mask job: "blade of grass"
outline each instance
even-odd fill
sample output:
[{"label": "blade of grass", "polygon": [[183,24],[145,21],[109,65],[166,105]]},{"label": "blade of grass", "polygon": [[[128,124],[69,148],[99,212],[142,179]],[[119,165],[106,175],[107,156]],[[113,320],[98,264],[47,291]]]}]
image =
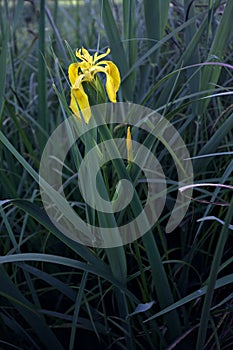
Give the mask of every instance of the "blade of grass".
[{"label": "blade of grass", "polygon": [[95,265],[78,261],[73,259],[61,256],[48,254],[38,253],[20,253],[18,254],[8,255],[0,257],[0,264],[13,263],[23,262],[30,261],[37,261],[56,264],[65,266],[91,273],[100,277],[110,282],[121,290],[135,302],[138,303],[138,299],[127,289],[118,281],[114,278],[110,270],[106,274],[104,270],[100,270],[98,265]]},{"label": "blade of grass", "polygon": [[[45,0],[41,0],[40,3],[39,31],[38,55],[38,123],[43,129],[47,134],[48,130],[48,123],[47,102],[47,94],[46,79],[45,50],[45,29],[46,31],[45,24]],[[43,134],[39,132],[38,135],[38,139],[41,152],[47,140]]]},{"label": "blade of grass", "polygon": [[[102,9],[103,21],[111,50],[112,56],[114,61],[117,65],[121,73],[121,76],[125,76],[129,70],[129,64],[122,42],[117,25],[112,12],[111,7],[108,0],[100,0],[100,5]],[[133,89],[132,91],[130,76],[128,79],[123,82],[121,86],[126,100],[132,100]]]},{"label": "blade of grass", "polygon": [[76,329],[77,324],[78,320],[79,314],[80,309],[83,296],[88,274],[87,272],[84,272],[79,288],[79,293],[78,291],[77,297],[75,303],[75,307],[73,316],[72,321],[72,325],[70,338],[69,343],[69,350],[73,350],[75,345]]},{"label": "blade of grass", "polygon": [[[201,16],[193,14],[189,20],[188,17],[184,23],[184,30],[186,35],[185,38],[187,37],[187,33],[194,34],[190,38],[190,42],[187,43],[187,46],[181,55],[175,66],[176,67],[175,71],[178,69],[182,69],[181,67],[185,65],[192,66],[192,62],[197,64],[201,61],[195,61],[194,58],[197,58],[198,52],[198,46],[200,42],[201,38],[203,34],[206,29],[207,23],[207,13],[205,16],[200,25],[198,29],[194,32],[196,20]],[[167,103],[169,93],[171,89],[174,85],[175,80],[175,76],[167,81],[158,97],[157,106],[161,106]],[[201,83],[196,82],[198,78],[194,78],[196,79],[195,87]],[[175,28],[171,33],[176,32]],[[197,69],[196,72],[197,76],[199,69]],[[195,67],[193,67],[194,72]],[[173,68],[172,72],[175,70]],[[190,66],[190,70],[192,69]],[[200,80],[200,75],[199,78]]]},{"label": "blade of grass", "polygon": [[[229,0],[226,3],[222,17],[219,24],[211,46],[208,55],[208,59],[212,60],[211,57],[215,57],[219,60],[223,60],[225,51],[230,38],[232,37],[232,28],[231,24],[233,9],[233,1]],[[217,82],[221,72],[221,67],[211,67],[205,67],[202,72],[201,77],[201,90],[205,90],[209,88],[211,91]],[[199,113],[201,114],[206,108],[210,100],[206,99],[200,107]]]},{"label": "blade of grass", "polygon": [[[165,26],[167,22],[167,18],[170,1],[168,0],[158,0],[156,1],[152,0],[148,0],[143,3],[144,8],[145,24],[147,32],[147,36],[149,40],[148,45],[150,50],[153,46],[155,42],[159,42],[162,37],[164,33]],[[159,52],[159,48],[155,51],[150,54],[150,59],[153,65],[158,65]]]},{"label": "blade of grass", "polygon": [[[191,59],[183,61],[188,65],[192,65],[197,63],[200,62],[199,46],[200,42],[198,39],[195,44],[192,43],[192,47],[189,45],[192,41],[198,31],[200,37],[202,30],[201,31],[199,27],[198,30],[195,22],[192,22],[185,30],[185,45],[187,48],[185,51],[186,54],[187,50],[190,54],[190,58]],[[190,80],[189,84],[190,88],[190,92],[193,93],[199,91],[200,79],[200,70],[191,69],[187,71],[187,78],[189,78],[194,74],[193,78]],[[188,2],[184,2],[184,6],[185,12],[189,11],[190,18],[195,17],[195,11],[194,2],[192,3],[190,7]],[[194,103],[192,104],[193,108],[193,113],[196,114],[197,110],[197,105],[198,104]],[[181,60],[184,60],[184,57],[182,57]],[[183,55],[181,56],[184,56],[184,52]],[[203,25],[202,28],[204,27]]]},{"label": "blade of grass", "polygon": [[0,61],[1,72],[0,77],[0,123],[1,121],[1,117],[3,109],[3,105],[5,89],[6,85],[6,77],[7,57],[7,51],[9,36],[9,31],[8,26],[5,25],[5,22],[3,18],[3,11],[1,11],[0,17],[2,33],[1,36],[1,42]]},{"label": "blade of grass", "polygon": [[[207,291],[207,285],[203,286],[203,287],[188,295],[176,302],[157,313],[144,321],[145,322],[147,322],[163,315],[171,311],[188,303],[201,297],[202,296],[206,295]],[[233,283],[233,274],[222,277],[215,282],[214,290],[225,286]]]},{"label": "blade of grass", "polygon": [[[198,155],[199,156],[215,153],[218,147],[222,142],[222,141],[233,128],[233,112],[224,122],[209,140],[202,148]],[[207,158],[202,158],[194,159],[193,165],[195,173],[197,173],[201,171],[207,167],[209,163],[213,158],[214,157],[209,157]]]},{"label": "blade of grass", "polygon": [[6,102],[6,106],[7,110],[9,113],[19,133],[21,139],[23,143],[31,158],[34,162],[37,167],[39,167],[39,162],[37,159],[33,148],[31,142],[28,137],[24,130],[24,124],[22,124],[21,120],[19,120],[18,116],[16,116],[12,107],[9,103],[10,102]]},{"label": "blade of grass", "polygon": [[[128,56],[129,66],[132,66],[137,61],[138,53],[138,42],[136,38],[135,31],[137,27],[136,6],[136,2],[133,0],[124,0],[123,3],[123,7],[124,29],[124,44],[126,55],[127,58]],[[131,91],[131,95],[135,89],[137,72],[136,69],[131,75],[130,78]],[[133,94],[131,97],[132,98]]]},{"label": "blade of grass", "polygon": [[[184,29],[190,24],[194,22],[197,19],[195,18],[191,18],[191,19],[181,25],[175,29],[170,33],[163,37],[159,42],[154,44],[147,52],[140,57],[139,58],[135,64],[127,71],[126,75],[123,76],[123,81],[136,69],[142,64],[145,63],[152,53],[159,49],[159,48],[169,40],[175,36],[176,34],[180,32]],[[198,15],[197,18],[199,17]]]},{"label": "blade of grass", "polygon": [[202,310],[200,324],[196,346],[196,350],[202,349],[204,348],[207,331],[208,323],[209,322],[210,310],[214,292],[214,287],[215,287],[218,271],[223,254],[224,248],[227,241],[228,236],[229,232],[229,226],[233,216],[233,199],[231,205],[228,210],[225,221],[224,225],[220,233],[215,253],[214,254],[213,261],[211,266],[211,270],[209,275],[206,293]]},{"label": "blade of grass", "polygon": [[72,288],[67,285],[55,277],[45,272],[40,270],[37,268],[24,263],[23,264],[19,263],[17,265],[21,268],[26,271],[49,284],[50,285],[70,299],[70,300],[75,301],[75,293]]},{"label": "blade of grass", "polygon": [[24,0],[18,0],[16,6],[14,13],[14,17],[12,21],[13,29],[13,31],[14,33],[16,29],[17,31],[17,26],[19,25],[20,21],[24,6]]},{"label": "blade of grass", "polygon": [[[63,59],[66,66],[67,66],[69,61],[67,55],[65,48],[63,44],[62,39],[61,37],[58,29],[51,13],[47,6],[45,6],[45,12],[48,19],[52,28],[54,33],[54,37],[56,38],[56,44],[60,50],[59,49],[59,53],[62,53]],[[55,8],[57,12],[57,1],[55,1]]]},{"label": "blade of grass", "polygon": [[[25,330],[21,324],[16,320],[8,313],[7,314],[5,310],[5,314],[1,313],[0,312],[0,317],[2,321],[5,325],[6,326],[10,328],[10,330],[14,332],[13,334],[17,337],[17,340],[21,340],[24,342],[30,342],[35,350],[40,350],[41,348],[35,341],[33,338],[32,334],[29,333],[29,331]],[[19,347],[11,343],[0,340],[0,344],[7,346],[10,346],[10,349],[23,350],[22,347]],[[16,339],[14,338],[13,342]]]},{"label": "blade of grass", "polygon": [[[233,171],[233,159],[229,164],[221,177],[220,176],[219,182],[220,184],[224,184],[227,182],[231,175]],[[215,191],[214,191],[212,196],[210,200],[210,203],[212,203],[215,201],[216,201],[217,196],[221,189],[220,187],[216,187]],[[208,213],[212,210],[212,206],[213,205],[209,204],[203,214],[203,218],[204,218],[210,214]],[[200,224],[198,228],[196,233],[196,237],[198,237],[203,225],[202,219],[199,219]],[[217,154],[213,154],[213,156],[217,157]],[[230,153],[229,154],[230,156]]]},{"label": "blade of grass", "polygon": [[12,244],[16,251],[18,251],[18,244],[15,237],[11,227],[9,223],[7,215],[5,213],[3,208],[1,206],[0,209],[0,214],[2,217],[3,222],[5,225],[7,232]]},{"label": "blade of grass", "polygon": [[0,294],[7,298],[14,306],[23,317],[37,335],[44,346],[48,350],[52,348],[62,350],[63,348],[58,340],[53,333],[50,328],[43,320],[37,312],[33,305],[23,296],[19,290],[13,283],[9,277],[1,267],[0,270],[0,277],[1,281],[0,290]]}]

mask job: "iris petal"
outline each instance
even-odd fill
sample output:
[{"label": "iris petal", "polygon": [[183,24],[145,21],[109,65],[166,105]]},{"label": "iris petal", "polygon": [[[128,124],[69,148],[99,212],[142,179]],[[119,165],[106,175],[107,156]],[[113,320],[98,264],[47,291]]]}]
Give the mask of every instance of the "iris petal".
[{"label": "iris petal", "polygon": [[90,67],[93,63],[93,58],[86,49],[82,47],[82,49],[78,50],[76,50],[76,54],[77,58],[78,58],[87,62],[90,64]]},{"label": "iris petal", "polygon": [[71,94],[70,107],[72,111],[75,115],[77,117],[81,120],[80,109],[86,123],[88,123],[91,116],[91,112],[88,97],[86,93],[85,93],[83,88],[81,84],[79,89],[71,89]]},{"label": "iris petal", "polygon": [[94,56],[94,61],[93,62],[94,64],[98,61],[105,57],[110,53],[110,49],[108,48],[106,52],[103,54],[99,54],[96,52]]},{"label": "iris petal", "polygon": [[106,80],[106,90],[109,98],[111,102],[116,102],[116,93],[118,90],[121,82],[120,75],[119,71],[117,67],[113,62],[109,61],[105,61],[104,63],[106,64],[106,75],[107,79]]},{"label": "iris petal", "polygon": [[69,65],[68,71],[69,79],[71,83],[72,87],[74,85],[78,77],[78,71],[79,63],[73,63]]}]

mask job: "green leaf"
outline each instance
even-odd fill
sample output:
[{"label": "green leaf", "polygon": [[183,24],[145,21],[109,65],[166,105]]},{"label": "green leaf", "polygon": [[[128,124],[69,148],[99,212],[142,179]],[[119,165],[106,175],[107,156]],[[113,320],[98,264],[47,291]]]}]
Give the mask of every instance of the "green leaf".
[{"label": "green leaf", "polygon": [[34,305],[33,305],[23,296],[19,290],[13,283],[9,277],[1,267],[0,270],[0,278],[1,282],[0,287],[0,295],[8,299],[22,316],[38,337],[40,341],[44,346],[47,350],[54,349],[62,350],[63,348],[62,346],[49,327],[45,322],[42,316],[38,314],[38,313]]},{"label": "green leaf", "polygon": [[[114,63],[118,66],[122,77],[126,75],[129,69],[129,64],[122,42],[117,25],[115,20],[108,0],[103,0],[99,2],[102,9],[103,21],[108,39],[110,48]],[[121,86],[126,100],[132,100],[132,96],[133,92],[130,80],[129,78],[123,82]]]},{"label": "green leaf", "polygon": [[[224,139],[233,128],[233,113],[229,116],[228,116],[221,126],[219,128],[201,149],[198,155],[199,156],[201,156],[215,153],[217,149]],[[205,170],[209,163],[213,158],[214,157],[209,157],[207,158],[201,158],[195,159],[193,164],[195,173]]]},{"label": "green leaf", "polygon": [[[205,295],[207,291],[207,286],[205,286],[201,288],[183,298],[167,307],[162,310],[151,317],[145,320],[144,322],[147,322],[152,320],[172,311],[173,310],[178,308],[184,305]],[[233,274],[222,277],[216,281],[214,289],[217,289],[233,283]]]},{"label": "green leaf", "polygon": [[[210,60],[214,57],[218,60],[224,60],[225,51],[230,39],[232,35],[232,27],[231,25],[233,9],[233,1],[228,0],[225,6],[224,11],[219,24],[211,46],[208,55],[207,59]],[[201,89],[204,90],[209,89],[210,91],[213,90],[219,78],[221,71],[221,67],[216,67],[213,66],[209,67],[204,67],[201,77]],[[206,99],[200,107],[199,113],[201,114],[208,104],[210,100]]]},{"label": "green leaf", "polygon": [[[47,91],[46,78],[45,51],[46,53],[45,46],[45,29],[46,31],[45,24],[45,0],[41,0],[40,3],[39,27],[39,32],[38,55],[38,122],[45,132],[48,132],[48,125],[49,125],[48,121],[47,100]],[[43,134],[39,132],[38,138],[41,151],[42,151],[45,144],[47,140]]]},{"label": "green leaf", "polygon": [[202,310],[200,324],[196,346],[196,350],[202,349],[204,346],[207,333],[208,324],[210,316],[210,311],[214,293],[216,282],[219,267],[223,256],[224,248],[228,238],[229,232],[229,226],[233,216],[233,200],[231,200],[231,205],[227,213],[224,225],[220,233],[218,240],[216,249],[214,255],[210,273],[208,279],[207,289]]},{"label": "green leaf", "polygon": [[6,84],[6,77],[7,57],[7,51],[9,35],[9,30],[8,28],[3,21],[3,14],[2,11],[0,16],[2,33],[1,37],[2,43],[1,42],[0,62],[1,71],[0,78],[0,121],[1,119],[1,115],[3,110],[3,106],[4,96]]},{"label": "green leaf", "polygon": [[[160,41],[164,34],[165,26],[167,22],[168,10],[170,2],[169,0],[147,0],[143,2],[144,7],[145,23],[147,32],[148,44],[149,50],[156,43]],[[152,64],[158,64],[159,52],[159,47],[157,50],[151,53],[150,58]]]}]

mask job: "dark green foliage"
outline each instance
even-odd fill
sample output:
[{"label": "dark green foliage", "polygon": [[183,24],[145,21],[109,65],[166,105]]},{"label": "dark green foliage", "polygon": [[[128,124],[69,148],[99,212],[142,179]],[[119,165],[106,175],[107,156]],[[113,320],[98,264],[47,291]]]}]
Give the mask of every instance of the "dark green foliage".
[{"label": "dark green foliage", "polygon": [[[79,349],[233,349],[232,321],[233,244],[232,199],[233,106],[232,91],[233,69],[232,21],[233,1],[208,0],[188,1],[147,0],[45,1],[0,0],[0,193],[0,349]],[[160,143],[152,144],[153,150],[161,162],[168,182],[167,202],[162,214],[152,230],[140,239],[123,247],[111,249],[94,249],[78,244],[62,234],[53,224],[45,213],[39,191],[39,166],[44,144],[55,128],[70,114],[69,107],[70,86],[67,76],[68,65],[75,60],[74,50],[83,46],[93,53],[97,50],[103,53],[108,45],[111,49],[111,59],[118,65],[122,80],[118,101],[129,101],[149,107],[164,115],[179,132],[193,158],[194,183],[206,184],[195,189],[189,209],[180,225],[171,234],[166,234],[165,227],[175,202],[177,189],[174,184],[177,176],[175,165]],[[126,221],[138,212],[145,201],[147,189],[143,176],[136,167],[127,166],[127,162],[119,160],[111,169],[108,165],[99,178],[99,182],[106,180],[103,196],[114,198],[118,178],[130,176],[136,182],[141,179],[137,188],[139,193],[131,212],[127,210],[116,217],[93,213],[79,201],[76,207],[76,211],[99,223]],[[111,133],[125,138],[125,125],[119,125],[113,130],[102,128],[98,137],[105,139],[111,137]],[[66,157],[71,168],[64,171],[64,181],[73,173],[84,152],[80,142],[80,153],[72,164],[72,153]],[[78,191],[76,181],[67,184],[66,192],[71,202],[75,202]],[[132,128],[133,139],[150,144],[150,140],[142,131]],[[141,303],[141,313],[135,308]]]}]

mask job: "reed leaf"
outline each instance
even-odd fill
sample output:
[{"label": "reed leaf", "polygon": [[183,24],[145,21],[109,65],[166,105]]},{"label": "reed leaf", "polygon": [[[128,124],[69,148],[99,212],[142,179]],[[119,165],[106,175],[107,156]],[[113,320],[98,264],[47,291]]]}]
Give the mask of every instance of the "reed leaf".
[{"label": "reed leaf", "polygon": [[[148,45],[149,49],[152,48],[155,43],[159,42],[164,35],[165,26],[166,26],[170,1],[166,0],[158,0],[156,1],[152,0],[144,1],[144,6],[145,24],[147,32]],[[159,65],[159,47],[156,51],[152,52],[150,56],[150,60],[153,65]]]},{"label": "reed leaf", "polygon": [[[38,55],[38,123],[47,134],[49,128],[47,106],[47,96],[46,75],[47,77],[46,70],[45,60],[46,58],[45,33],[46,30],[45,25],[45,0],[41,0],[40,3],[39,31]],[[41,151],[42,151],[46,141],[47,141],[43,133],[39,133],[38,138]]]},{"label": "reed leaf", "polygon": [[[100,1],[103,15],[103,21],[105,28],[108,40],[112,55],[113,60],[117,65],[120,71],[122,77],[126,76],[129,70],[129,62],[125,52],[116,22],[114,18],[112,10],[108,0]],[[133,92],[133,87],[131,84],[131,80],[130,75],[126,80],[122,81],[121,87],[123,92],[123,96],[124,96],[126,100],[132,100]]]},{"label": "reed leaf", "polygon": [[44,321],[35,308],[22,294],[19,290],[13,283],[10,278],[4,270],[0,267],[0,277],[1,279],[0,294],[10,301],[17,310],[23,317],[24,319],[38,337],[40,341],[46,349],[56,348],[60,350],[64,349],[49,327]]},{"label": "reed leaf", "polygon": [[213,298],[214,293],[214,289],[216,282],[218,271],[223,255],[224,247],[227,241],[229,234],[229,226],[231,222],[233,215],[233,200],[231,200],[231,205],[227,213],[224,224],[219,236],[218,241],[214,255],[208,280],[207,289],[202,310],[200,324],[196,346],[196,350],[202,349],[204,346],[207,333],[207,329],[210,315],[210,310]]},{"label": "reed leaf", "polygon": [[[232,35],[232,29],[230,25],[233,11],[233,2],[229,0],[226,3],[221,19],[209,50],[207,60],[224,60],[224,54],[227,46]],[[220,75],[221,71],[221,67],[216,67],[213,66],[209,67],[204,67],[201,76],[201,81],[200,88],[203,90],[209,89],[210,91],[214,89],[216,85]],[[199,113],[201,114],[201,111],[205,110],[210,100],[206,99],[200,107]]]}]

